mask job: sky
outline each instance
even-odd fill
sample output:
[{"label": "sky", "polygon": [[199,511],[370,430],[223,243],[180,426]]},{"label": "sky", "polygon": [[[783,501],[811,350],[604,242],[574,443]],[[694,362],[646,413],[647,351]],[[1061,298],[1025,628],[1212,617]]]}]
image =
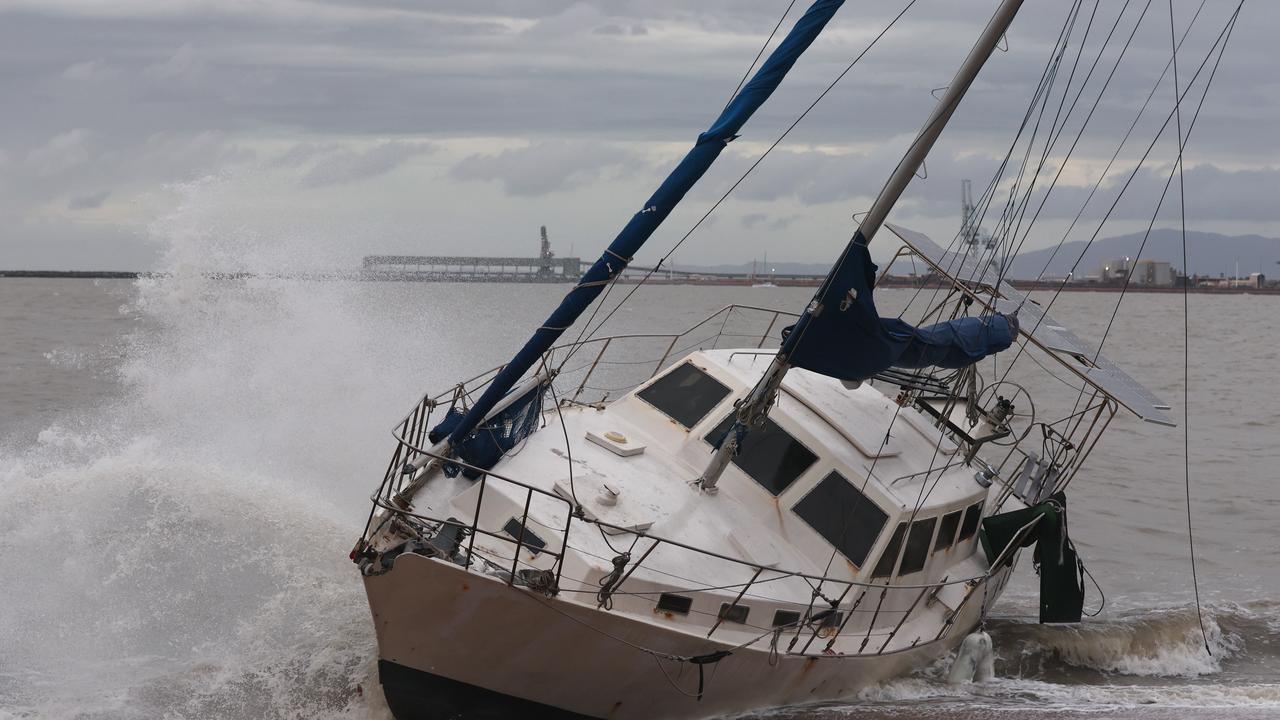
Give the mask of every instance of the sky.
[{"label": "sky", "polygon": [[[546,225],[557,254],[596,257],[718,113],[789,3],[784,0],[0,0],[0,268],[149,270],[189,261],[228,270],[356,268],[365,253],[536,255],[539,225]],[[766,254],[776,261],[825,262],[838,252],[933,105],[995,7],[997,0],[919,0],[675,253],[677,265],[743,262]],[[1138,162],[1172,107],[1171,36],[1169,0],[1084,0],[1054,93],[1081,94],[1036,180],[1042,190],[1061,174],[1025,244],[1027,249],[1143,229],[1178,154],[1173,125]],[[1280,151],[1275,139],[1280,100],[1273,48],[1280,33],[1280,3],[1248,0],[1184,150],[1187,223],[1194,230],[1280,237]],[[947,242],[960,224],[960,179],[986,188],[1011,144],[1072,5],[1064,0],[1027,0],[1007,36],[1007,51],[995,52],[891,218]],[[636,259],[649,262],[669,250],[909,0],[849,0],[785,82]],[[1173,22],[1179,36],[1200,8],[1178,54],[1184,135],[1209,70],[1187,85],[1237,5],[1220,0],[1173,0]],[[1157,226],[1178,223],[1176,194],[1162,206]],[[1101,84],[1131,32],[1134,37],[1104,93]],[[1134,180],[1100,230],[1099,221],[1134,169]],[[1069,234],[1066,230],[1100,177],[1101,187]],[[799,0],[781,27],[784,33],[808,2]],[[1099,67],[1086,86],[1080,82],[1095,56]],[[1128,144],[1119,141],[1136,116],[1140,119]]]}]

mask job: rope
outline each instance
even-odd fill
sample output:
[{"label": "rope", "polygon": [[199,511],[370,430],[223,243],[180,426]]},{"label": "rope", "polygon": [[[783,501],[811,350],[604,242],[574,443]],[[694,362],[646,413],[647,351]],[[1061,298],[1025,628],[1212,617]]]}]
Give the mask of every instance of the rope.
[{"label": "rope", "polygon": [[[1189,414],[1189,284],[1184,278],[1182,295],[1184,315],[1183,401],[1184,457],[1184,484],[1190,564],[1197,617],[1206,653],[1213,656],[1204,622],[1199,591],[1191,508],[1190,439]],[[1177,43],[1173,42],[1172,62],[1174,77],[1175,112],[1177,118],[1178,140],[1178,150],[1177,163],[1179,179],[1180,217],[1182,260],[1185,275],[1188,268],[1187,257],[1185,199],[1185,186],[1183,160],[1186,138],[1182,136],[1177,56]],[[1243,4],[1242,0],[1233,15],[1230,28],[1206,84],[1205,92],[1192,119],[1192,127],[1206,97],[1238,16]],[[1173,0],[1169,0],[1171,40],[1174,32]],[[1192,128],[1188,127],[1188,136]]]},{"label": "rope", "polygon": [[574,504],[574,514],[582,513],[582,505],[577,496],[574,480],[574,473],[571,444],[568,434],[567,427],[563,416],[559,399],[554,386],[554,381],[548,384],[553,397],[557,414],[564,436],[566,454],[568,469],[568,476],[570,491]]}]

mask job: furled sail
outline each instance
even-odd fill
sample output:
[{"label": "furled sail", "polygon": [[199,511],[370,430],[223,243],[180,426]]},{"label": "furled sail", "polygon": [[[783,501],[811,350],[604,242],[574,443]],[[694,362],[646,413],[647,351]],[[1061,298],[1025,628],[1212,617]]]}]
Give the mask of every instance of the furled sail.
[{"label": "furled sail", "polygon": [[819,311],[806,313],[798,323],[784,331],[791,365],[843,380],[864,380],[891,367],[918,369],[928,367],[961,368],[1010,347],[1017,335],[1016,322],[1001,314],[960,318],[927,326],[915,327],[897,318],[881,318],[874,303],[873,292],[877,267],[872,261],[865,243],[853,242],[818,298]]},{"label": "furled sail", "polygon": [[845,0],[816,0],[750,80],[727,105],[710,129],[699,136],[694,146],[632,219],[519,352],[492,381],[481,396],[449,433],[450,444],[456,447],[467,438],[495,405],[577,319],[623,269],[689,190],[702,176],[750,117],[770,96],[797,60],[816,38]]}]

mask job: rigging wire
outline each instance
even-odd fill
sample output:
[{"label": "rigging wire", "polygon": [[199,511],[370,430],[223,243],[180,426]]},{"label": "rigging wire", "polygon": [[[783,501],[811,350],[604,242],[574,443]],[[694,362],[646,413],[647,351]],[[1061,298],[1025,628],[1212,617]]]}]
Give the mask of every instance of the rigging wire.
[{"label": "rigging wire", "polygon": [[726,102],[725,107],[726,109],[743,86],[761,58],[795,4],[796,0],[791,0],[771,32],[762,45],[759,51],[739,81]]},{"label": "rigging wire", "polygon": [[[755,57],[730,95],[724,107],[726,110],[743,86],[761,58],[795,4],[796,0],[790,0],[783,13]],[[610,281],[603,295],[595,305],[591,314],[583,325],[578,337],[574,344],[575,348],[580,345],[586,332],[602,307],[604,307],[616,282]],[[571,350],[562,362],[561,369],[575,350]],[[655,272],[660,266],[662,261],[654,268]]]},{"label": "rigging wire", "polygon": [[[1037,107],[1051,90],[1055,60],[1059,53],[1059,47],[1064,41],[1073,21],[1074,12],[1069,12],[1051,49],[1035,91],[1029,103],[1016,133],[990,182],[979,197],[978,205],[980,209],[976,214],[975,222],[980,225],[994,201],[1000,180],[1003,176],[1023,135],[1031,121]],[[951,254],[946,269],[949,273],[956,263],[963,261],[953,249],[960,240],[964,232],[963,228],[956,233],[947,246],[944,254]],[[898,317],[900,320],[926,289],[922,286],[917,288]],[[931,306],[936,302],[941,291],[941,287],[935,287],[927,304]]]},{"label": "rigging wire", "polygon": [[[1048,303],[1043,306],[1042,314],[1031,330],[1033,334],[1058,299],[1089,249],[1096,240],[1148,158],[1164,131],[1175,116],[1171,110],[1149,145],[1120,188],[1118,193],[1091,236],[1082,249],[1067,275],[1054,291]],[[1118,147],[1107,167],[1100,176],[1089,196],[1081,207],[1059,244],[1059,250],[1076,223],[1083,215],[1084,211],[1093,195],[1101,186],[1111,166],[1119,155],[1140,118],[1147,105],[1145,103]],[[1233,26],[1238,13],[1237,9],[1204,58],[1188,86],[1187,93],[1206,66],[1216,49],[1221,57],[1220,45],[1225,48],[1224,40]],[[1020,347],[1019,352],[1006,368],[1005,377],[1024,352],[1024,348]],[[1153,97],[1156,88],[1152,90]]]},{"label": "rigging wire", "polygon": [[[1004,250],[997,275],[997,283],[1003,281],[1014,257],[1020,252],[1082,138],[1127,52],[1151,4],[1148,0],[1137,20],[1126,42],[1122,47],[1109,73],[1066,154],[1058,164],[1058,169],[1041,198],[1040,202],[1015,247],[1012,240],[1017,238],[1035,185],[1034,180],[1028,190],[1022,211],[1012,237],[1003,243]],[[1070,107],[1057,132],[1046,146],[1037,175],[1047,161],[1048,156],[1066,128],[1067,120],[1072,114],[1096,68],[1129,6],[1129,0],[1126,0],[1111,29],[1099,50]],[[993,247],[993,260],[996,251]]]},{"label": "rigging wire", "polygon": [[[1190,564],[1197,616],[1206,652],[1212,655],[1203,616],[1199,591],[1191,508],[1190,439],[1189,414],[1189,286],[1184,277],[1182,294],[1183,306],[1184,343],[1183,374],[1184,483]],[[1184,165],[1185,140],[1181,131],[1179,87],[1176,42],[1173,46],[1172,61],[1174,77],[1175,106],[1178,116],[1178,153],[1177,162],[1179,178],[1179,185],[1182,261],[1185,276],[1188,268],[1187,256]],[[1169,1],[1171,40],[1173,36],[1174,19],[1172,0]],[[1206,85],[1205,97],[1218,66],[1217,61]],[[1236,11],[1237,17],[1243,4],[1242,0]],[[1230,37],[1230,31],[1223,46],[1223,52]],[[1223,53],[1219,53],[1219,63]],[[1200,112],[1197,106],[1196,115]]]},{"label": "rigging wire", "polygon": [[[589,338],[595,335],[611,318],[662,266],[682,245],[720,206],[736,189],[764,160],[807,116],[853,68],[919,0],[910,0],[903,8],[871,41],[801,113],[713,204],[652,268],[648,270],[615,307],[588,333],[584,324],[585,336]],[[618,281],[616,277],[609,281],[611,288]],[[576,351],[576,347],[570,350],[568,358]]]},{"label": "rigging wire", "polygon": [[[994,197],[998,181],[1012,156],[1022,134],[1029,124],[1036,107],[1040,107],[1019,172],[1020,177],[1025,170],[1026,163],[1040,126],[1040,121],[1048,105],[1062,60],[1070,44],[1070,37],[1079,19],[1079,10],[1082,6],[1081,0],[1077,0],[1069,12],[1045,66],[1037,92],[1028,107],[1018,132],[1005,157],[1000,169],[988,187],[988,192],[984,192],[985,202],[983,210],[977,219],[979,224]],[[920,511],[940,482],[947,467],[937,468],[944,434],[940,433],[911,513],[905,522],[905,530],[899,553],[900,557],[905,554],[910,536],[911,527]],[[952,240],[949,247],[954,246],[963,233],[963,228]],[[1010,199],[1006,204],[1006,211],[1016,194],[1016,190],[1011,190]],[[1070,79],[1063,91],[1064,102],[1070,87]],[[935,472],[939,473],[930,485],[928,476]],[[1083,39],[1075,63],[1083,52],[1084,44]],[[886,438],[897,416],[897,410],[886,434]],[[935,288],[933,295],[935,299],[941,289]],[[952,262],[957,259],[959,253],[952,253]],[[1092,15],[1088,21],[1091,28],[1093,20]],[[939,303],[937,309],[941,310],[943,303]],[[1088,31],[1087,27],[1084,35],[1087,40]],[[895,558],[895,570],[898,562]]]}]

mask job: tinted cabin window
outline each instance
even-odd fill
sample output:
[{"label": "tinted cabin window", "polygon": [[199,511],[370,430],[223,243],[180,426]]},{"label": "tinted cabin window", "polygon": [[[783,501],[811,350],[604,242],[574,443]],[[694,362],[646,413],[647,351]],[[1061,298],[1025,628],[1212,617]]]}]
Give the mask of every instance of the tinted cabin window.
[{"label": "tinted cabin window", "polygon": [[[770,419],[766,418],[764,425],[747,433],[737,454],[732,463],[773,494],[778,495],[816,462],[817,456]],[[714,445],[723,441],[735,417],[732,413],[705,437],[706,441]]]},{"label": "tinted cabin window", "polygon": [[958,510],[943,516],[934,547],[935,551],[941,550],[950,546],[955,538],[956,532],[960,522],[962,511]]},{"label": "tinted cabin window", "polygon": [[922,520],[918,520],[912,523],[900,571],[901,575],[920,571],[924,566],[928,556],[935,526],[938,518],[929,518]]},{"label": "tinted cabin window", "polygon": [[723,602],[720,608],[718,617],[722,620],[730,623],[745,624],[747,620],[750,610],[749,606],[739,605],[731,605]]},{"label": "tinted cabin window", "polygon": [[851,562],[858,566],[862,565],[884,526],[888,515],[837,472],[832,472],[794,506],[793,511],[829,542]]},{"label": "tinted cabin window", "polygon": [[656,608],[660,611],[686,615],[690,612],[692,604],[692,597],[668,593],[664,593],[660,595]]},{"label": "tinted cabin window", "polygon": [[983,504],[981,501],[967,508],[966,512],[957,543],[973,536],[978,526]]},{"label": "tinted cabin window", "polygon": [[686,428],[691,428],[704,418],[720,401],[730,394],[729,388],[689,363],[684,363],[638,392],[637,396],[678,422]]},{"label": "tinted cabin window", "polygon": [[780,610],[776,610],[772,622],[772,628],[793,626],[800,621],[800,613],[796,611]]},{"label": "tinted cabin window", "polygon": [[875,578],[889,577],[893,575],[906,528],[906,523],[899,523],[888,545],[881,556],[874,569],[872,575]]}]

